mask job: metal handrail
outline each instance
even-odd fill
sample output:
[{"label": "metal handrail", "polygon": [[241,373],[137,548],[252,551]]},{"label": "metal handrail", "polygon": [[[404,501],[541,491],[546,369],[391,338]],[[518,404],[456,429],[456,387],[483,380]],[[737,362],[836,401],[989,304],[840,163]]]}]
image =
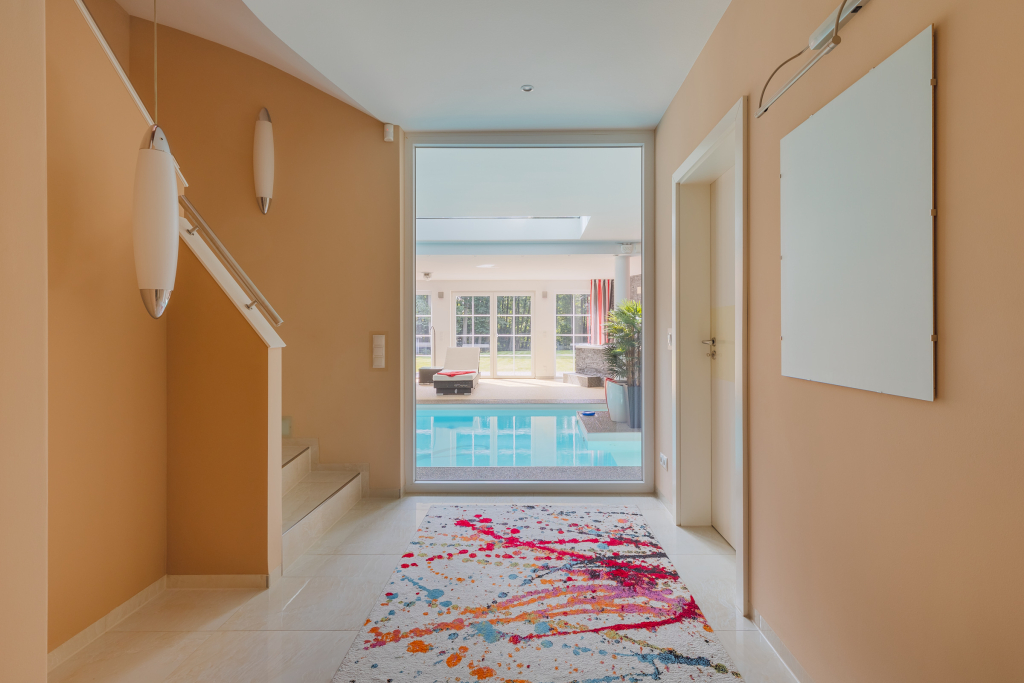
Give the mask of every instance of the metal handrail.
[{"label": "metal handrail", "polygon": [[284,323],[282,319],[243,270],[194,206],[184,195],[179,195],[179,203],[190,217],[193,228],[187,232],[192,235],[201,228],[207,240],[216,252],[221,260],[232,272],[251,300],[245,307],[250,310],[254,306],[258,305],[276,327]]}]

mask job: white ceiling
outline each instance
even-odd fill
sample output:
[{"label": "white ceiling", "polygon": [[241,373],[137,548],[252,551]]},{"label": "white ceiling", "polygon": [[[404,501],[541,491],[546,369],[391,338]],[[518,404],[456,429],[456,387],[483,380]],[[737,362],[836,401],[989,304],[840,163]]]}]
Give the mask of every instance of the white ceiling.
[{"label": "white ceiling", "polygon": [[[481,256],[459,255],[418,255],[416,262],[417,281],[424,281],[423,272],[431,272],[431,281],[442,280],[474,280],[497,281],[536,280],[576,280],[609,279],[614,277],[614,256],[610,255],[491,255]],[[630,257],[631,274],[640,274],[640,256]],[[490,268],[478,268],[486,263],[495,266]]]},{"label": "white ceiling", "polygon": [[[272,65],[357,108],[369,113],[364,107],[314,68],[279,38],[258,19],[242,0],[159,0],[157,18],[159,23],[226,46]],[[149,20],[153,18],[154,0],[116,0],[130,15]]]},{"label": "white ceiling", "polygon": [[[160,22],[223,44],[267,62],[357,106],[383,121],[400,124],[408,130],[486,130],[652,128],[657,124],[728,5],[730,0],[517,0],[509,3],[486,0],[203,0],[160,0]],[[118,0],[133,15],[152,18],[152,0]],[[536,88],[529,94],[519,90],[527,82]]]},{"label": "white ceiling", "polygon": [[590,216],[581,240],[639,241],[641,237],[642,170],[640,149],[636,147],[564,148],[423,148],[416,151],[416,217],[423,218],[533,216]]}]

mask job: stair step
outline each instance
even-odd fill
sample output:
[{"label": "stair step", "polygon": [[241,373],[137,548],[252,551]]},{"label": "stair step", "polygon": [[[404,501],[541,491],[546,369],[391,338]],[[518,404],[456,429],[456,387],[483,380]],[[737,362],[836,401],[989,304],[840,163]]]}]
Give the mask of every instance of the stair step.
[{"label": "stair step", "polygon": [[296,484],[283,497],[283,530],[286,532],[352,481],[359,476],[359,472],[345,471],[311,471]]},{"label": "stair step", "polygon": [[311,448],[307,445],[301,445],[288,443],[288,440],[283,440],[282,447],[282,466],[285,466],[301,455],[311,455]]},{"label": "stair step", "polygon": [[359,472],[349,471],[316,470],[309,473],[283,496],[283,536],[282,541],[283,563],[285,569],[314,544],[317,539],[354,507],[361,497],[361,476]]},{"label": "stair step", "polygon": [[310,448],[306,447],[289,459],[285,460],[282,469],[282,492],[285,496],[310,473],[312,469],[312,452]]}]

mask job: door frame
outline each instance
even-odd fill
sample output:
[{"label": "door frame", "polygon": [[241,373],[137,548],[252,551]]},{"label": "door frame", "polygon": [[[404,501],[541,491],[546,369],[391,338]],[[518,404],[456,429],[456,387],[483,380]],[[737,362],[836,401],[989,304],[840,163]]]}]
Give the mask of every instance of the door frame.
[{"label": "door frame", "polygon": [[411,376],[410,363],[414,363],[414,293],[416,288],[415,267],[415,177],[416,149],[426,147],[637,147],[641,149],[641,236],[643,327],[643,346],[647,351],[642,371],[643,383],[643,479],[631,482],[545,481],[477,481],[415,482],[415,426],[416,404],[415,385],[404,380],[400,387],[400,431],[401,495],[412,493],[620,493],[646,494],[654,492],[655,453],[654,432],[655,332],[657,322],[655,318],[654,191],[654,130],[610,130],[605,131],[558,131],[403,133],[401,157],[402,173],[402,206],[400,222],[400,377]]},{"label": "door frame", "polygon": [[735,370],[735,450],[733,454],[740,495],[733,510],[736,527],[737,604],[745,616],[751,615],[749,576],[749,479],[747,379],[748,341],[747,337],[748,267],[747,195],[747,97],[742,96],[672,175],[672,278],[673,312],[672,379],[675,474],[676,523],[681,526],[709,526],[711,522],[711,362],[701,341],[710,337],[711,218],[709,185],[731,167],[735,166],[735,315],[736,337]]}]

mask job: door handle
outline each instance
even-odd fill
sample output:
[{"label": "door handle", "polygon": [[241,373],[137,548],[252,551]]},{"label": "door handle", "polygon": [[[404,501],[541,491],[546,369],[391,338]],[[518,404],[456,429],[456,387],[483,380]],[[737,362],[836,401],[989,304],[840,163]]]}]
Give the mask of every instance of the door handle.
[{"label": "door handle", "polygon": [[708,340],[702,340],[702,344],[711,346],[710,351],[705,355],[712,359],[716,359],[716,338],[714,337]]}]

